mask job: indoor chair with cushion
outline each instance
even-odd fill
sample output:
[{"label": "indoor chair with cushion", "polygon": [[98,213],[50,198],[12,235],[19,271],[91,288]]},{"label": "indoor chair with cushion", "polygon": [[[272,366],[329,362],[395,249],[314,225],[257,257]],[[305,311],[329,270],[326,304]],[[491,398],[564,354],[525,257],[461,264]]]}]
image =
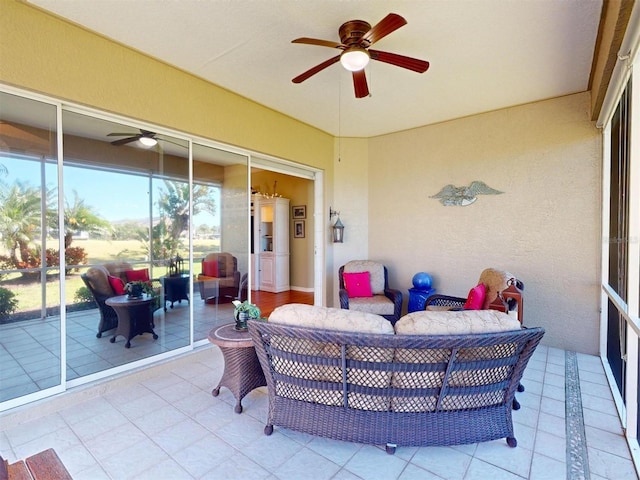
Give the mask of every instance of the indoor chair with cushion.
[{"label": "indoor chair with cushion", "polygon": [[388,281],[388,272],[386,266],[370,260],[356,260],[347,263],[339,268],[339,291],[340,305],[342,309],[348,309],[381,315],[393,324],[401,317],[402,303],[402,293],[398,290],[389,288]]},{"label": "indoor chair with cushion", "polygon": [[[237,258],[230,253],[224,252],[219,253],[211,253],[205,256],[202,261],[202,273],[197,276],[197,282],[201,298],[206,302],[213,302],[217,298],[218,303],[222,303],[229,302],[238,297],[247,297],[247,284],[241,285],[241,274],[238,270],[237,265]],[[217,281],[217,286],[213,283]]]},{"label": "indoor chair with cushion", "polygon": [[81,275],[83,281],[92,294],[96,304],[100,312],[100,320],[96,337],[101,338],[103,332],[116,328],[118,322],[116,313],[114,309],[105,303],[107,299],[116,296],[125,294],[124,287],[126,283],[138,280],[149,282],[153,287],[158,300],[154,306],[154,310],[160,308],[160,286],[158,281],[150,279],[148,269],[134,269],[128,262],[115,262],[91,267]]}]

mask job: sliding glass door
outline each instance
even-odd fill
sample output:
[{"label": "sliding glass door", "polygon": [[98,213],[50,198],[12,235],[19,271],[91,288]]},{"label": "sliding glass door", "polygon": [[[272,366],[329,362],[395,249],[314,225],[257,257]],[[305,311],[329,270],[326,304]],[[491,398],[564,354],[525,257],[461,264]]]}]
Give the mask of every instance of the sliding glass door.
[{"label": "sliding glass door", "polygon": [[[249,245],[248,156],[121,120],[94,112],[0,91],[0,363],[0,410],[166,357],[205,342],[210,329],[233,320],[233,299],[248,295]],[[214,255],[219,257],[213,278],[204,279],[203,264]],[[141,282],[146,293],[139,299],[129,300],[126,289]]]},{"label": "sliding glass door", "polygon": [[0,92],[0,366],[0,402],[9,402],[20,397],[34,398],[41,396],[41,392],[61,385],[61,341],[59,243],[55,230],[58,214],[57,193],[59,188],[57,170],[57,111],[55,105]]}]

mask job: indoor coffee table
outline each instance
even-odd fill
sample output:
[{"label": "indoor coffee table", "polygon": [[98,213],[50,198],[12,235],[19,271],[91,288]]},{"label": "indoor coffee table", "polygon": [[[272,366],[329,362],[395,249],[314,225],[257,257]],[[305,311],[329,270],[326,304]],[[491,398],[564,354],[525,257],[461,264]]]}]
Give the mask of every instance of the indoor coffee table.
[{"label": "indoor coffee table", "polygon": [[234,410],[237,414],[242,412],[241,399],[254,389],[267,384],[256,353],[252,339],[247,331],[236,331],[234,322],[212,329],[208,336],[209,341],[219,347],[222,352],[225,364],[223,375],[217,387],[212,390],[212,396],[218,396],[222,386],[229,389],[237,401]]},{"label": "indoor coffee table", "polygon": [[154,325],[153,320],[153,304],[156,300],[153,295],[144,294],[139,298],[129,298],[128,295],[123,295],[112,297],[106,300],[105,303],[114,309],[118,318],[118,322],[117,329],[114,335],[109,341],[114,344],[117,336],[121,335],[126,338],[125,348],[131,348],[130,340],[137,335],[145,333],[152,333],[154,341],[158,336],[153,329]]}]

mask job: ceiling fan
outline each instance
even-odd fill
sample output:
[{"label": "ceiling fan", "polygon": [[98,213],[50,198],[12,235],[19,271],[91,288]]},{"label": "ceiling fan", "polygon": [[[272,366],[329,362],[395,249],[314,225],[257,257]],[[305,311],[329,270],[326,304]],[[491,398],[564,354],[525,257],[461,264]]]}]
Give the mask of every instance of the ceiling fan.
[{"label": "ceiling fan", "polygon": [[390,13],[376,25],[372,27],[368,22],[361,20],[352,20],[345,23],[339,28],[340,43],[324,40],[304,37],[295,39],[291,42],[341,49],[342,53],[323,62],[310,69],[293,79],[293,83],[301,83],[317,73],[339,61],[348,70],[352,72],[355,94],[356,98],[362,98],[369,95],[368,87],[364,69],[371,59],[397,66],[423,74],[429,67],[429,62],[392,53],[375,50],[368,48],[373,44],[406,24],[406,20],[398,14]]},{"label": "ceiling fan", "polygon": [[175,144],[176,145],[185,146],[159,136],[156,133],[142,129],[140,129],[140,133],[136,134],[131,132],[127,133],[110,133],[106,136],[122,136],[127,137],[117,140],[111,142],[112,145],[119,146],[138,141],[146,147],[152,147],[156,145],[159,140]]}]

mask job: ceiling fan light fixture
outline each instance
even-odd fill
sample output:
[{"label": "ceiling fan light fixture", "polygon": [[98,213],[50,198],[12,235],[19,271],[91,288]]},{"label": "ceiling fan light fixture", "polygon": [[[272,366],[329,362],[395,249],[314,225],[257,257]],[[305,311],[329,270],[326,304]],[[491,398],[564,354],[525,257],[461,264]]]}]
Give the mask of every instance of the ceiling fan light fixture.
[{"label": "ceiling fan light fixture", "polygon": [[141,136],[139,139],[140,143],[144,146],[149,148],[154,146],[157,144],[157,140],[155,138],[148,136]]},{"label": "ceiling fan light fixture", "polygon": [[370,59],[369,52],[364,48],[356,46],[353,46],[346,49],[340,56],[340,61],[344,68],[350,71],[360,71],[366,67]]}]

